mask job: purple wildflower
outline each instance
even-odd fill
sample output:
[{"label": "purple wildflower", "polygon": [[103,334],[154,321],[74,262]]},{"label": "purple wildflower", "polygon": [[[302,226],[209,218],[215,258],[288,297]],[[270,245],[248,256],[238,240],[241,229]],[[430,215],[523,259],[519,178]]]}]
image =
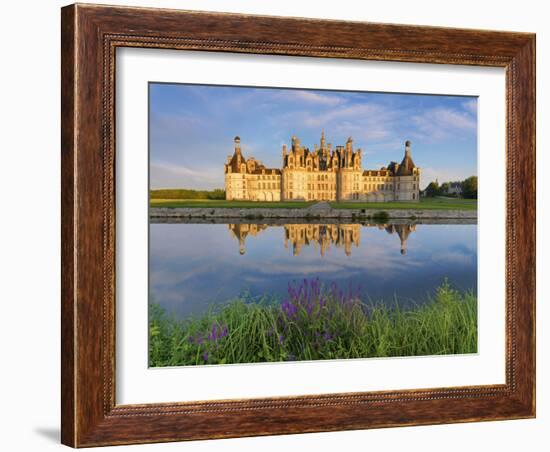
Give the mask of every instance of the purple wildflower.
[{"label": "purple wildflower", "polygon": [[227,326],[220,327],[217,323],[214,323],[208,336],[208,340],[216,342],[217,341],[221,339],[222,339],[228,335],[228,330]]},{"label": "purple wildflower", "polygon": [[203,359],[205,363],[208,362],[209,355],[208,352],[204,352],[203,355]]},{"label": "purple wildflower", "polygon": [[298,311],[298,308],[294,304],[287,300],[282,303],[281,307],[282,307],[284,313],[286,314],[287,318],[293,318],[297,315]]}]

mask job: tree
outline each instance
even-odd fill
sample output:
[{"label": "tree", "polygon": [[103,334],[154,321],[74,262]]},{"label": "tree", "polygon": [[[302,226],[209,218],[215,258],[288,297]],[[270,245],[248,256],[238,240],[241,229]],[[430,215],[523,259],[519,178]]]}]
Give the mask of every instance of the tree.
[{"label": "tree", "polygon": [[425,192],[427,197],[435,197],[439,195],[440,193],[440,188],[438,183],[437,181],[435,182],[430,182],[430,184],[426,187]]},{"label": "tree", "polygon": [[462,183],[462,192],[464,198],[471,199],[477,199],[478,184],[478,180],[477,176],[472,176],[465,179]]},{"label": "tree", "polygon": [[449,190],[449,186],[450,186],[449,182],[445,182],[443,183],[442,183],[439,189],[440,194],[448,194]]},{"label": "tree", "polygon": [[207,192],[206,197],[207,195],[207,199],[216,200],[224,200],[226,195],[225,190],[223,189],[214,189],[214,190]]}]

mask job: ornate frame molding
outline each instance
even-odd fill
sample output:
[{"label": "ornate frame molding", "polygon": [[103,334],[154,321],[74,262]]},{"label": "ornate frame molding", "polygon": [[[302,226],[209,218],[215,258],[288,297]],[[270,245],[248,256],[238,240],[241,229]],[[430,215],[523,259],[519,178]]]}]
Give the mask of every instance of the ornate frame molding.
[{"label": "ornate frame molding", "polygon": [[[73,447],[352,429],[534,417],[535,411],[535,36],[531,34],[392,25],[152,9],[78,5],[62,8],[62,442]],[[506,265],[506,384],[500,385],[253,399],[120,406],[115,404],[115,107],[114,103],[116,52],[117,47],[142,47],[184,50],[249,53],[506,67],[507,144]],[[303,36],[295,31],[313,25],[329,30],[326,36]]]}]

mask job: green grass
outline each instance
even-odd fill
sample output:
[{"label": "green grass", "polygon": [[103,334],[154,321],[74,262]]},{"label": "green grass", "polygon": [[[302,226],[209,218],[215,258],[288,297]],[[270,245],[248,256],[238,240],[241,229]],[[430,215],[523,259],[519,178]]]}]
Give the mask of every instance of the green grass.
[{"label": "green grass", "polygon": [[150,190],[150,199],[169,199],[173,200],[184,199],[207,200],[225,200],[225,190],[221,189],[207,190],[181,189],[157,189],[153,190]]},{"label": "green grass", "polygon": [[477,210],[477,200],[473,199],[449,198],[423,198],[418,202],[393,202],[379,203],[357,202],[332,202],[330,203],[333,208],[342,209],[403,209],[426,210]]},{"label": "green grass", "polygon": [[[477,210],[477,200],[450,198],[424,198],[419,202],[393,202],[379,203],[357,202],[329,202],[332,207],[338,209],[363,209],[367,210],[396,209],[433,210]],[[180,208],[287,208],[307,208],[317,202],[293,201],[273,202],[251,201],[234,201],[199,199],[151,199],[150,204],[151,207]]]},{"label": "green grass", "polygon": [[182,199],[178,200],[168,199],[151,199],[150,206],[153,207],[178,208],[178,207],[185,208],[191,207],[194,208],[306,208],[314,204],[313,202],[295,201],[273,202],[249,201],[237,201],[215,200],[204,200]]},{"label": "green grass", "polygon": [[408,309],[390,308],[383,304],[365,304],[353,295],[344,295],[337,289],[324,289],[315,280],[294,290],[288,300],[282,303],[235,301],[217,310],[212,309],[203,316],[181,320],[169,315],[158,304],[151,304],[149,314],[149,365],[153,367],[189,365],[246,363],[332,359],[434,355],[475,353],[477,349],[477,297],[469,292],[458,292],[445,281],[436,291],[435,296],[425,303]]}]

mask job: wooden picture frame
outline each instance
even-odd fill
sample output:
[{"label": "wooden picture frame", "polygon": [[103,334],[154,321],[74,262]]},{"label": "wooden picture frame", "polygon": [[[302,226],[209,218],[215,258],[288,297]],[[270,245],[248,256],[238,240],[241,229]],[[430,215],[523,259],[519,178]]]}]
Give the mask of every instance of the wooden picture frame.
[{"label": "wooden picture frame", "polygon": [[[75,4],[62,8],[62,370],[62,443],[75,447],[343,430],[412,425],[526,418],[535,417],[535,34],[321,20]],[[502,67],[506,69],[506,383],[501,385],[336,394],[310,396],[134,405],[115,404],[115,122],[115,50],[119,47],[138,47],[245,53]],[[324,29],[323,33],[302,33],[311,27]]]}]

